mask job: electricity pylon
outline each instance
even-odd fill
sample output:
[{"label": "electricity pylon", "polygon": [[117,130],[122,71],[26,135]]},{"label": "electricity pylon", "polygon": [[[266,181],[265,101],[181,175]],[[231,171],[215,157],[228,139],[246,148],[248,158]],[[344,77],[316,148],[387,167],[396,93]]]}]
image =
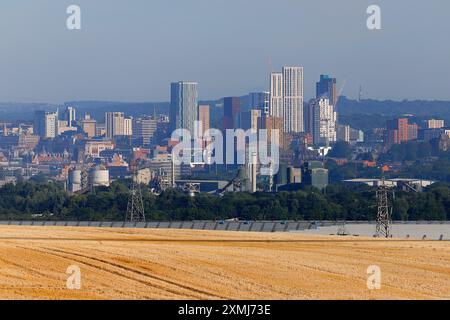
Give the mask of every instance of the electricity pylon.
[{"label": "electricity pylon", "polygon": [[131,187],[129,191],[129,196],[127,208],[126,221],[129,222],[145,222],[145,214],[143,201],[141,188],[140,183],[137,176],[138,172],[138,166],[136,162],[132,167],[132,183]]},{"label": "electricity pylon", "polygon": [[380,238],[389,238],[391,235],[391,216],[392,208],[389,204],[388,193],[388,188],[385,183],[385,179],[383,178],[377,192],[378,211],[377,215],[376,236]]}]

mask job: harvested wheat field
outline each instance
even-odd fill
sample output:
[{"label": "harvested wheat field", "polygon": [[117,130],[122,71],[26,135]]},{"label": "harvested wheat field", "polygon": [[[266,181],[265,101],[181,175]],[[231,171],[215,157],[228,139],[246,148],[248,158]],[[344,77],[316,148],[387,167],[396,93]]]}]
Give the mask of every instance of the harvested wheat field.
[{"label": "harvested wheat field", "polygon": [[[295,234],[288,234],[171,230],[44,227],[2,226],[0,230],[0,299],[351,299],[450,299],[450,246],[448,242],[409,241],[381,241],[372,239],[324,237]],[[372,265],[380,266],[382,273],[381,290],[369,290],[367,286],[367,268]],[[66,283],[69,276],[66,271],[70,265],[79,266],[81,273],[81,290],[68,289]]]}]

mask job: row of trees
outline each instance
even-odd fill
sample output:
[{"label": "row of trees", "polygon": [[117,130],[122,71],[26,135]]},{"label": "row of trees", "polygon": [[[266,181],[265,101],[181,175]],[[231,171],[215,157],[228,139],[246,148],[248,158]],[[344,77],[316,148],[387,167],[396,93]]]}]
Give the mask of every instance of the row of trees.
[{"label": "row of trees", "polygon": [[[309,188],[295,192],[282,192],[274,194],[262,193],[251,194],[245,193],[228,193],[221,197],[205,194],[192,197],[175,190],[168,191],[159,196],[152,195],[149,190],[143,186],[143,195],[146,215],[149,220],[192,220],[211,219],[218,220],[232,218],[247,220],[372,220],[376,219],[376,201],[374,189],[367,187],[350,187],[331,185],[323,193],[318,190]],[[83,195],[71,195],[56,183],[21,182],[14,185],[10,184],[0,188],[0,219],[25,219],[82,220],[121,221],[125,219],[128,197],[128,188],[126,182],[115,182],[108,188],[97,188],[94,193]],[[393,199],[395,220],[450,220],[450,189],[448,185],[436,184],[422,193],[413,193],[397,192]]]}]

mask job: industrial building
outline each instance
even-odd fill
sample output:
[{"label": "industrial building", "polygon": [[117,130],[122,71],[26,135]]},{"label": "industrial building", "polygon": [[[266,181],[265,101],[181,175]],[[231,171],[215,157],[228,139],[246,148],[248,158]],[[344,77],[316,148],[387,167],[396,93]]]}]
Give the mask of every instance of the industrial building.
[{"label": "industrial building", "polygon": [[321,190],[327,187],[329,183],[329,173],[327,169],[325,169],[323,163],[319,161],[311,161],[304,164],[303,169],[303,179],[302,184],[312,186]]},{"label": "industrial building", "polygon": [[323,163],[319,161],[311,161],[309,162],[305,162],[301,168],[297,168],[290,166],[281,165],[278,173],[275,177],[275,181],[276,191],[294,191],[306,186],[312,186],[321,190],[327,187],[329,183],[329,179],[328,170],[324,168]]},{"label": "industrial building", "polygon": [[[435,181],[419,179],[413,179],[398,178],[394,179],[384,179],[384,185],[394,188],[400,188],[406,191],[422,191],[422,189],[427,187],[435,183]],[[344,183],[353,184],[362,184],[367,185],[373,187],[379,187],[382,183],[382,179],[370,179],[361,178],[357,179],[342,180]]]}]

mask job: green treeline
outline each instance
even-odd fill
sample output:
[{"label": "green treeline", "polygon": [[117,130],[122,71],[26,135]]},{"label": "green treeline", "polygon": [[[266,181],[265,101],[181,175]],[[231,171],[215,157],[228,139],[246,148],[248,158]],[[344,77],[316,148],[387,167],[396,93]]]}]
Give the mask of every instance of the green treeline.
[{"label": "green treeline", "polygon": [[[254,194],[242,193],[229,193],[222,196],[203,194],[193,197],[174,190],[168,191],[159,196],[152,195],[147,187],[142,187],[146,215],[148,220],[219,220],[233,218],[248,220],[332,220],[340,219],[353,220],[374,220],[376,216],[376,202],[374,189],[367,187],[350,187],[339,185],[330,185],[324,193],[314,189],[307,189],[295,192],[281,192],[276,194],[258,193]],[[56,183],[20,182],[15,185],[10,184],[0,188],[0,220],[14,219],[79,220],[124,221],[128,198],[128,191],[126,182],[115,182],[108,188],[97,188],[93,194],[79,195],[71,195]],[[393,197],[394,209],[393,219],[398,220],[450,220],[450,187],[445,184],[435,184],[421,193],[408,193],[397,191]]]}]

